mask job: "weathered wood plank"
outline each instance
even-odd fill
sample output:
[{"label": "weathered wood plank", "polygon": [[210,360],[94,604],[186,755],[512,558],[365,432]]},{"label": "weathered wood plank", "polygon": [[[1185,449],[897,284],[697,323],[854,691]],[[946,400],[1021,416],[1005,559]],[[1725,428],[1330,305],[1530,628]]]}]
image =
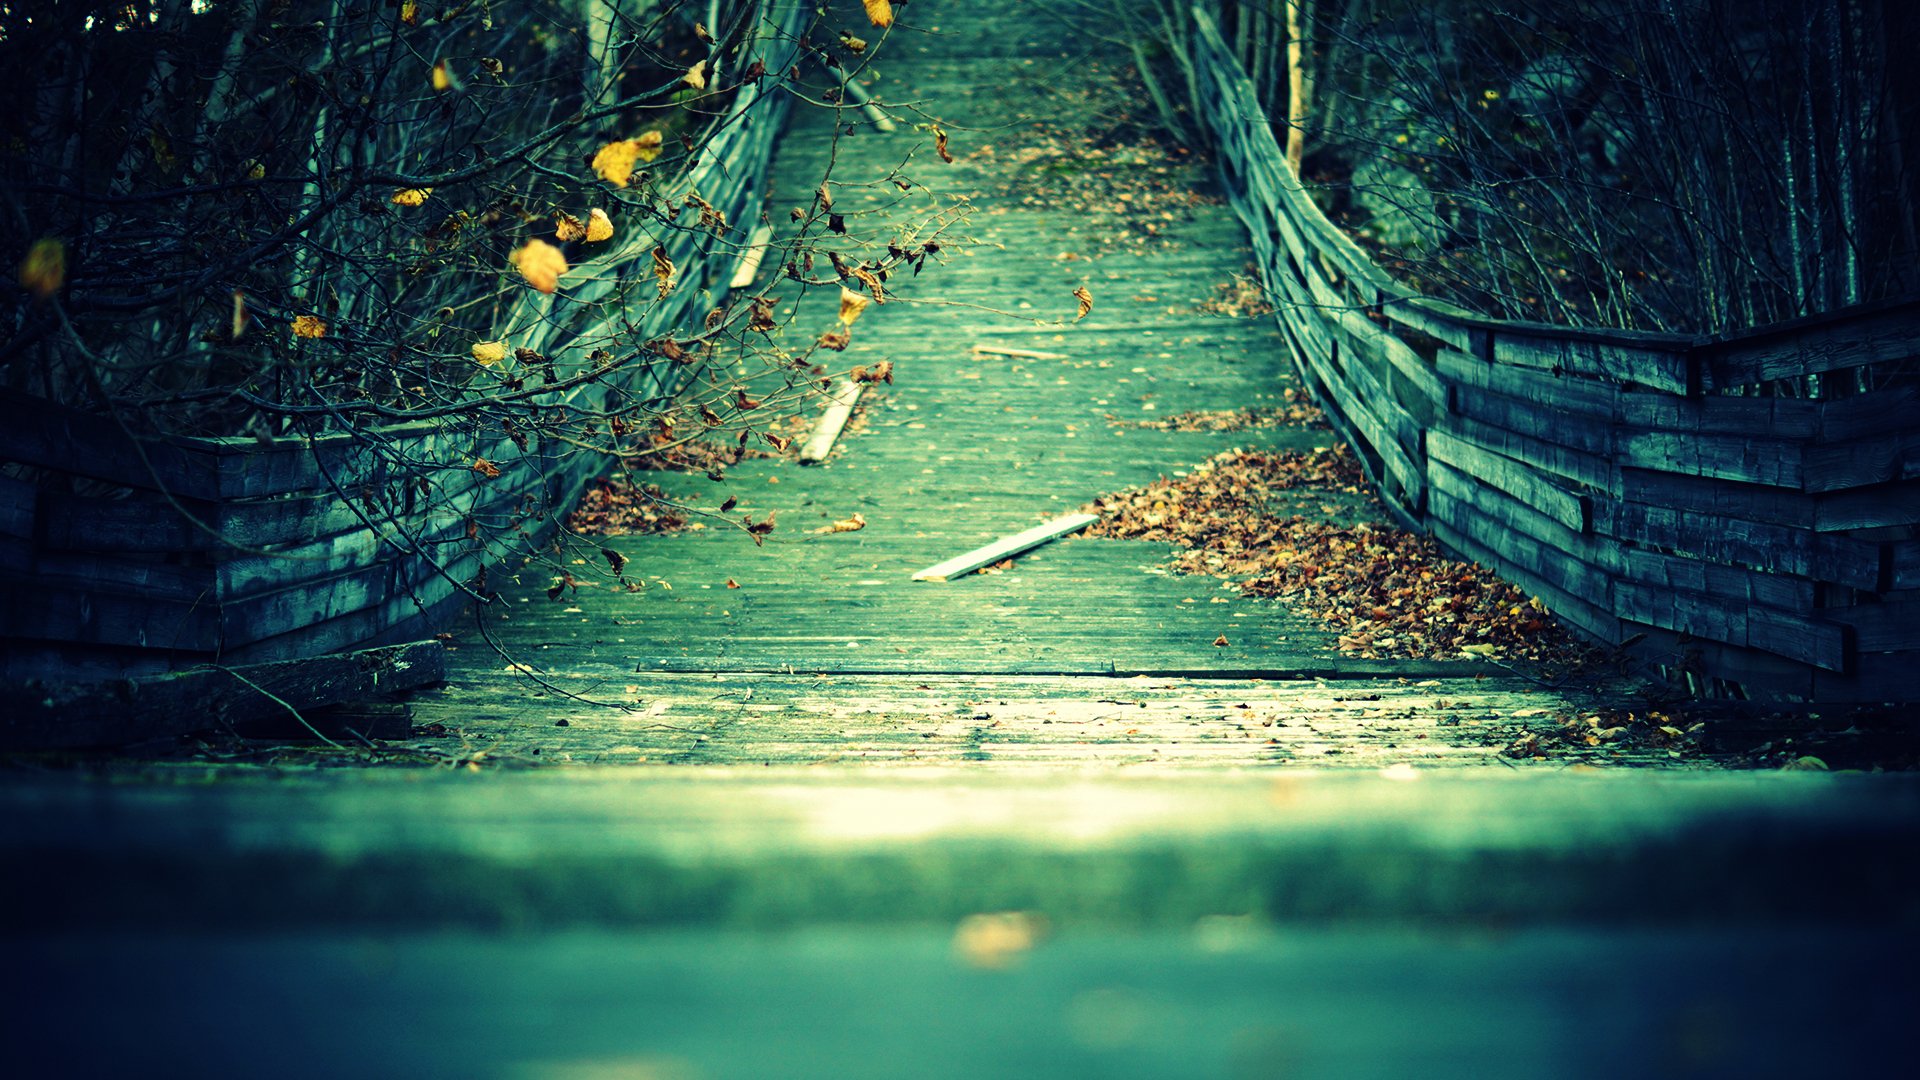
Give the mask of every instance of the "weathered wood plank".
[{"label": "weathered wood plank", "polygon": [[1710,388],[1730,388],[1909,359],[1920,353],[1920,299],[1909,298],[1826,313],[1704,343],[1699,347]]},{"label": "weathered wood plank", "polygon": [[273,663],[224,668],[207,666],[159,676],[96,683],[0,685],[0,745],[10,749],[115,745],[215,728],[221,725],[404,691],[445,679],[445,648],[436,640],[407,645]]},{"label": "weathered wood plank", "polygon": [[1591,497],[1575,493],[1514,460],[1482,449],[1436,429],[1428,432],[1426,444],[1430,469],[1433,462],[1440,462],[1506,493],[1575,533],[1590,533],[1592,529]]},{"label": "weathered wood plank", "polygon": [[812,430],[807,442],[798,456],[801,463],[817,463],[825,460],[831,453],[837,439],[850,418],[864,387],[851,379],[841,379],[833,387],[828,405]]},{"label": "weathered wood plank", "polygon": [[1813,474],[1803,459],[1810,452],[1800,443],[1779,439],[1744,438],[1734,435],[1622,430],[1613,451],[1618,465],[1654,471],[1666,471],[1798,490]]},{"label": "weathered wood plank", "polygon": [[734,290],[751,288],[756,281],[772,235],[771,225],[762,224],[755,229],[742,253],[738,266],[729,282],[729,288]]},{"label": "weathered wood plank", "polygon": [[944,582],[1025,552],[1035,547],[1086,528],[1099,519],[1095,514],[1078,513],[1063,516],[934,565],[913,575],[914,581]]},{"label": "weathered wood plank", "polygon": [[1557,410],[1609,421],[1619,419],[1621,390],[1616,385],[1601,381],[1484,360],[1453,349],[1442,349],[1435,359],[1439,375],[1453,384],[1451,401],[1473,391],[1489,392]]},{"label": "weathered wood plank", "polygon": [[1536,332],[1521,331],[1514,324],[1504,323],[1493,333],[1492,358],[1495,362],[1516,364],[1551,371],[1564,371],[1587,377],[1607,379],[1618,383],[1645,386],[1679,395],[1699,394],[1700,388],[1698,366],[1680,340],[1661,348],[1647,345],[1629,345],[1585,335],[1572,335],[1557,327],[1544,327]]}]

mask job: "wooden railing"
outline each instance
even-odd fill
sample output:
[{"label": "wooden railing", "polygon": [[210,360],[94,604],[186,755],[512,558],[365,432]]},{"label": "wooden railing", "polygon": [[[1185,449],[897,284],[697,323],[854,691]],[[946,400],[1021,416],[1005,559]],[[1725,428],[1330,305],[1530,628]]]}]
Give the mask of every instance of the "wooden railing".
[{"label": "wooden railing", "polygon": [[[242,663],[279,660],[416,638],[440,629],[482,571],[505,552],[482,541],[490,535],[537,541],[608,461],[599,454],[453,419],[304,438],[136,438],[111,418],[0,390],[0,460],[84,478],[111,495],[71,495],[0,474],[0,678],[120,676],[205,662]],[[637,318],[644,340],[695,320],[727,290],[739,250],[759,216],[770,160],[790,99],[770,82],[742,85],[718,134],[702,148],[700,163],[676,185],[705,198],[735,226],[724,242],[703,229],[638,230],[618,248],[576,268],[560,293],[526,293],[506,322],[504,338],[554,358],[562,379],[592,364],[569,342],[599,340],[630,317],[604,303],[622,278],[651,282],[653,246],[661,243],[681,273],[680,285]],[[614,387],[638,400],[672,395],[681,368],[661,360],[576,386],[571,394],[599,396]],[[782,1],[763,39],[769,71],[789,66],[804,6]],[[469,466],[478,457],[501,470],[491,478]]]},{"label": "wooden railing", "polygon": [[[1299,371],[1363,461],[1395,516],[1538,595],[1564,621],[1609,644],[1626,644],[1701,687],[1811,700],[1920,700],[1920,389],[1913,371],[1891,371],[1920,357],[1920,298],[1884,303],[1716,338],[1561,327],[1485,318],[1412,292],[1390,278],[1321,212],[1289,168],[1252,86],[1205,10],[1195,8],[1194,63],[1200,97],[1195,110],[1211,124],[1226,193],[1249,229],[1261,273]],[[1789,384],[1802,396],[1777,396]]]}]

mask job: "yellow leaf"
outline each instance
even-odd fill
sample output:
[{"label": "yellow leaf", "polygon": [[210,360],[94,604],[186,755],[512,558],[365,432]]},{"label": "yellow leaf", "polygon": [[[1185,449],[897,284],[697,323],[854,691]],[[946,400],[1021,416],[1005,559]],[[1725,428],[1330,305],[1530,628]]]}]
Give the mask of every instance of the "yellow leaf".
[{"label": "yellow leaf", "polygon": [[417,0],[403,0],[400,11],[400,19],[406,26],[417,26],[419,19]]},{"label": "yellow leaf", "polygon": [[663,135],[658,129],[644,133],[633,141],[638,156],[641,161],[650,162],[656,159],[661,153],[663,142]]},{"label": "yellow leaf", "polygon": [[857,531],[865,528],[867,523],[863,515],[857,512],[846,519],[837,520],[826,526],[811,530],[813,534],[828,534]]},{"label": "yellow leaf", "polygon": [[391,198],[392,204],[411,207],[421,206],[429,197],[433,189],[429,188],[404,189],[396,192]]},{"label": "yellow leaf", "polygon": [[590,212],[585,235],[585,239],[591,242],[599,242],[609,239],[613,235],[614,229],[609,215],[603,210],[599,208],[592,208]]},{"label": "yellow leaf", "polygon": [[319,339],[325,337],[328,332],[328,326],[324,321],[314,315],[302,315],[295,318],[291,324],[293,333],[300,338],[313,339]]},{"label": "yellow leaf", "polygon": [[839,322],[850,326],[856,321],[871,302],[865,295],[848,289],[843,286],[840,299]]},{"label": "yellow leaf", "polygon": [[503,341],[492,341],[490,342],[478,342],[471,346],[471,353],[475,361],[484,366],[492,366],[503,361],[507,354],[507,344]]},{"label": "yellow leaf", "polygon": [[700,60],[683,75],[683,82],[694,89],[698,90],[705,89],[707,85],[707,77],[706,72],[707,60]]},{"label": "yellow leaf", "polygon": [[264,178],[266,171],[263,164],[252,158],[243,163],[242,169],[243,173],[248,180],[257,181]]},{"label": "yellow leaf", "polygon": [[502,473],[497,465],[483,458],[476,458],[473,463],[472,469],[488,479],[498,478]]},{"label": "yellow leaf", "polygon": [[556,236],[561,242],[577,241],[585,238],[589,232],[586,224],[571,215],[564,212],[556,212]]},{"label": "yellow leaf", "polygon": [[863,53],[867,47],[868,42],[845,31],[841,31],[839,40],[843,47],[856,54]]},{"label": "yellow leaf", "polygon": [[[591,168],[603,179],[617,187],[624,188],[628,185],[641,150],[639,140],[622,140],[603,145],[595,154],[591,162]],[[657,146],[654,153],[657,157]]]},{"label": "yellow leaf", "polygon": [[532,286],[542,293],[553,293],[557,288],[559,277],[567,273],[569,268],[563,253],[557,248],[538,239],[531,239],[512,253],[511,259],[515,267]]},{"label": "yellow leaf", "polygon": [[438,92],[445,92],[456,88],[456,81],[448,65],[446,60],[442,59],[434,64],[431,73],[431,84],[433,89]]},{"label": "yellow leaf", "polygon": [[656,246],[652,254],[653,270],[657,281],[659,297],[664,298],[669,294],[673,286],[675,268],[668,256],[664,246]]},{"label": "yellow leaf", "polygon": [[64,284],[66,273],[66,250],[63,242],[57,238],[47,237],[35,242],[29,249],[18,270],[18,281],[38,299],[44,300],[60,290]]},{"label": "yellow leaf", "polygon": [[948,147],[948,135],[940,126],[934,125],[931,130],[935,138],[935,145],[937,154],[944,162],[951,164],[955,160]]},{"label": "yellow leaf", "polygon": [[874,26],[882,28],[890,27],[893,21],[893,12],[890,0],[863,0],[866,13],[870,21]]},{"label": "yellow leaf", "polygon": [[696,22],[694,30],[696,37],[703,42],[708,44],[712,44],[714,40],[713,36],[704,23]]},{"label": "yellow leaf", "polygon": [[1093,298],[1091,292],[1084,286],[1076,288],[1073,293],[1079,304],[1079,309],[1074,321],[1078,321],[1088,315],[1093,307]]}]

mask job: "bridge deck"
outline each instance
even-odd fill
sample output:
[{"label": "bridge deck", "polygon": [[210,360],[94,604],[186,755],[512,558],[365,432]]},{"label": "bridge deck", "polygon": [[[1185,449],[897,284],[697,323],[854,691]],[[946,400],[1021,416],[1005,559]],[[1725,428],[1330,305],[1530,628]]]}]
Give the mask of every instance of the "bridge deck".
[{"label": "bridge deck", "polygon": [[[941,676],[1048,675],[1054,682],[1021,684],[1018,697],[1085,702],[1127,696],[1107,685],[1111,675],[1185,676],[1197,728],[1121,724],[1128,760],[1191,759],[1189,737],[1217,737],[1199,719],[1263,694],[1280,713],[1317,716],[1316,750],[1400,750],[1422,759],[1460,760],[1426,746],[1469,748],[1477,761],[1498,750],[1502,717],[1578,706],[1485,663],[1362,661],[1338,654],[1323,623],[1210,578],[1172,575],[1167,545],[1077,536],[1024,554],[1002,571],[942,583],[912,582],[914,572],[1113,493],[1182,472],[1231,447],[1313,448],[1336,440],[1318,424],[1207,433],[1138,426],[1182,413],[1283,405],[1298,384],[1272,318],[1213,315],[1205,307],[1248,263],[1246,236],[1195,153],[1158,144],[1140,127],[1126,58],[1078,48],[1040,12],[1018,19],[960,4],[928,13],[938,32],[899,35],[874,91],[903,121],[896,135],[875,134],[859,110],[798,109],[775,163],[769,217],[785,236],[831,166],[835,208],[846,214],[848,255],[871,251],[917,217],[964,200],[972,213],[942,238],[941,265],[890,282],[901,299],[870,307],[855,325],[846,364],[894,363],[895,383],[872,386],[833,460],[814,467],[766,457],[736,464],[720,484],[695,471],[641,475],[689,505],[778,523],[763,544],[721,519],[680,535],[615,537],[638,593],[582,571],[580,591],[547,600],[552,568],[536,564],[508,583],[502,608],[482,616],[499,653],[469,623],[459,632],[450,689],[418,701],[422,721],[602,761],[610,753],[688,761],[694,737],[708,760],[806,760],[849,753],[877,735],[859,723],[822,728],[793,711],[709,707],[710,688],[647,677],[659,673],[861,674],[831,693],[864,698],[851,712],[940,727],[953,719],[945,702],[994,697],[990,688]],[[1381,679],[1390,700],[1409,693],[1391,679],[1465,678],[1411,695],[1468,709],[1471,723],[1443,710],[1407,708],[1420,731],[1370,737],[1368,690],[1274,691],[1219,678]],[[984,750],[974,735],[951,744],[971,760],[1082,758],[1091,733],[1033,710],[1018,753]],[[792,321],[776,341],[796,348],[834,325],[837,294],[783,299]],[[532,686],[508,661],[529,666],[564,691],[639,706],[660,724],[584,709]],[[1279,502],[1290,512],[1369,520],[1364,497],[1315,492]],[[1204,760],[1243,763],[1272,761],[1275,729]],[[944,164],[915,118],[941,123],[956,161]],[[858,512],[867,524],[857,532],[812,532]],[[1074,288],[1092,293],[1093,311],[1077,323]],[[975,345],[1054,354],[1046,359],[979,352]],[[893,730],[931,752],[941,737]],[[886,181],[897,172],[916,184],[906,193]]]}]

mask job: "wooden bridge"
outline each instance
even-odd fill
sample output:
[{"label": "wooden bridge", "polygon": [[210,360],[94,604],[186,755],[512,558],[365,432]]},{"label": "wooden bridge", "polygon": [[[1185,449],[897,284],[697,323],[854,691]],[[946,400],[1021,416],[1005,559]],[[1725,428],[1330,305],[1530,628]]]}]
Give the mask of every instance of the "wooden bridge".
[{"label": "wooden bridge", "polygon": [[[1513,716],[1567,716],[1594,703],[1465,655],[1439,660],[1365,659],[1339,652],[1326,623],[1213,578],[1175,575],[1170,544],[1072,536],[989,571],[939,583],[913,580],[923,568],[1165,476],[1183,475],[1228,448],[1311,449],[1344,437],[1319,423],[1230,431],[1174,430],[1167,417],[1284,408],[1301,387],[1283,326],[1271,318],[1211,311],[1254,259],[1244,228],[1196,156],[1097,126],[1135,107],[1119,98],[1128,59],[1094,52],[1063,61],[1055,26],[962,5],[941,10],[927,31],[891,43],[901,51],[871,92],[899,124],[887,135],[862,108],[799,110],[775,157],[769,217],[782,226],[831,170],[834,205],[848,214],[850,263],[930,207],[964,199],[973,209],[923,275],[891,281],[898,297],[864,312],[843,358],[852,365],[892,361],[893,383],[869,387],[858,419],[825,464],[749,457],[716,484],[697,470],[639,475],[688,508],[729,513],[677,535],[613,537],[633,590],[585,573],[550,600],[553,571],[539,563],[504,581],[501,600],[455,630],[448,688],[414,701],[419,721],[491,738],[496,752],[603,761],[800,763],[842,760],[1251,764],[1304,759],[1353,764],[1485,761],[1514,737]],[[1317,492],[1294,510],[1348,522],[1379,515],[1350,494]],[[813,294],[781,310],[806,337],[831,326],[837,297]],[[942,124],[955,162],[944,163],[916,117]],[[736,526],[741,518],[776,523],[764,539]],[[909,160],[910,192],[885,182]],[[1090,291],[1093,310],[1077,320],[1076,288]],[[827,531],[859,514],[863,529]]]},{"label": "wooden bridge", "polygon": [[[1271,510],[1343,526],[1386,513],[1490,560],[1589,631],[1678,622],[1729,581],[1743,589],[1742,649],[1779,642],[1754,628],[1853,626],[1832,644],[1766,661],[1816,691],[1834,674],[1880,689],[1870,622],[1805,611],[1901,610],[1906,542],[1834,513],[1863,504],[1812,491],[1821,436],[1906,441],[1881,407],[1707,394],[1755,344],[1640,341],[1490,323],[1393,294],[1270,168],[1271,137],[1258,117],[1228,109],[1219,164],[1247,186],[1219,188],[1210,165],[1141,136],[1117,90],[1129,56],[1069,41],[1029,4],[918,2],[870,91],[894,133],[863,108],[796,108],[772,164],[771,222],[811,200],[827,163],[853,246],[962,198],[974,208],[919,279],[897,277],[854,325],[848,364],[890,363],[824,463],[749,456],[712,481],[700,470],[643,474],[707,528],[591,538],[619,556],[625,582],[534,562],[489,574],[498,599],[447,624],[446,686],[411,694],[413,734],[378,745],[224,744],[180,760],[11,757],[0,793],[0,905],[23,993],[10,1017],[30,1073],[129,1072],[510,1076],[1571,1075],[1893,1072],[1919,992],[1912,979],[1920,788],[1912,775],[1795,769],[1729,772],[1691,741],[1569,740],[1552,753],[1502,755],[1518,735],[1645,709],[1637,682],[1554,687],[1488,658],[1378,659],[1342,650],[1328,622],[1214,577],[1174,573],[1171,545],[1075,534],[951,581],[914,581],[930,565],[1241,448],[1288,451],[1352,440],[1387,501],[1336,489],[1275,493]],[[1721,476],[1678,437],[1629,434],[1629,423],[1726,445],[1755,414],[1811,428],[1791,484]],[[1740,534],[1795,564],[1647,540],[1654,486],[1699,494],[1687,536],[1718,536],[1738,505],[1817,515]],[[1170,418],[1296,406],[1311,388],[1334,421],[1216,430]],[[46,499],[0,521],[0,558],[44,556]],[[778,288],[783,319],[806,340],[834,325],[837,299]],[[1277,318],[1216,302],[1251,265],[1278,302]],[[1239,92],[1218,44],[1205,67],[1222,101]],[[91,646],[116,631],[71,611],[62,625]],[[1657,618],[1616,608],[1657,583]],[[363,690],[393,670],[338,660]],[[1810,345],[1794,355],[1853,358],[1858,348]]]}]

